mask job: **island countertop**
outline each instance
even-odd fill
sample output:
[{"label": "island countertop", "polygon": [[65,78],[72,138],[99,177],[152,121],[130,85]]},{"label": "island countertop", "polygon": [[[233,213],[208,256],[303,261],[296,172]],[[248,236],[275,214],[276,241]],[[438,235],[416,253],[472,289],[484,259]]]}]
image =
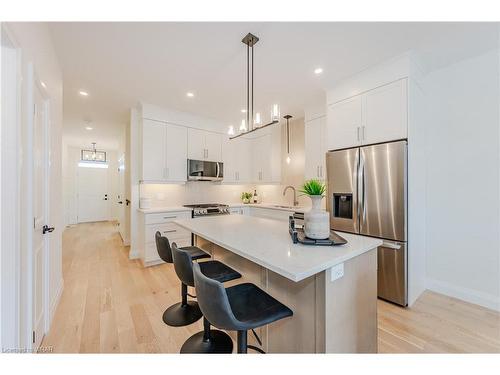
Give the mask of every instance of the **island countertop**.
[{"label": "island countertop", "polygon": [[240,215],[222,215],[218,216],[206,217],[174,221],[178,225],[187,229],[193,233],[234,253],[295,282],[298,282],[369,251],[381,245],[383,240],[368,237],[345,233],[340,234],[349,242],[345,245],[337,246],[311,246],[293,243],[288,231],[287,223],[276,220]]}]

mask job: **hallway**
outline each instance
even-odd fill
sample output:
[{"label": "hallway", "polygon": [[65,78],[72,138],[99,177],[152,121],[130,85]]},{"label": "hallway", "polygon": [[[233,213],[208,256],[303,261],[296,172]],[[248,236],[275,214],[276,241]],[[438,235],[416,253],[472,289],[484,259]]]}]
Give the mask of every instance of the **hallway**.
[{"label": "hallway", "polygon": [[[160,317],[166,308],[180,299],[179,282],[171,265],[165,264],[144,269],[139,260],[128,260],[128,247],[123,247],[115,222],[101,222],[75,225],[66,229],[63,235],[63,263],[64,289],[60,304],[56,312],[51,330],[42,343],[42,347],[53,347],[53,353],[178,353],[181,345],[192,334],[202,329],[201,321],[188,327],[177,328],[165,325]],[[500,314],[484,308],[431,292],[425,292],[411,309],[403,309],[382,301],[378,302],[379,338],[379,353],[500,352]]]}]

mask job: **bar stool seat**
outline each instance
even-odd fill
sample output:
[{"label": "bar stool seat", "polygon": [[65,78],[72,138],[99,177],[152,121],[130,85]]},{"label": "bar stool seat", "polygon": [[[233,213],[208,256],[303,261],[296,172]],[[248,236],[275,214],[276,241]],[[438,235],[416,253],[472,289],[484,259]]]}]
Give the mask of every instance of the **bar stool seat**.
[{"label": "bar stool seat", "polygon": [[[226,288],[218,281],[205,276],[201,270],[200,264],[193,263],[193,273],[198,302],[205,319],[209,321],[212,325],[220,329],[237,331],[238,353],[247,353],[248,348],[264,353],[263,349],[247,344],[248,331],[293,315],[292,310],[253,284],[245,283]],[[257,340],[261,342],[254,330]]]},{"label": "bar stool seat", "polygon": [[245,283],[226,288],[227,297],[233,313],[239,324],[233,328],[239,330],[249,330],[260,327],[293,315],[293,311],[255,285],[250,283]]},{"label": "bar stool seat", "polygon": [[[175,304],[167,308],[164,312],[162,318],[165,324],[176,327],[189,325],[199,320],[203,316],[196,302],[187,300],[188,294],[187,285],[181,283],[181,302]],[[158,253],[162,260],[167,263],[173,263],[172,250],[168,238],[161,235],[161,234],[158,230],[155,234],[155,240]],[[190,254],[191,258],[195,260],[210,258],[210,255],[199,248],[195,246],[187,246],[182,248],[185,251]]]},{"label": "bar stool seat", "polygon": [[183,247],[179,248],[181,249],[188,252],[193,260],[203,259],[210,258],[210,255],[199,248],[195,246],[185,246],[187,247]]},{"label": "bar stool seat", "polygon": [[[210,323],[204,317],[204,330],[193,335],[182,345],[180,353],[231,353],[233,348],[233,342],[229,335],[222,331],[210,329]],[[177,247],[175,241],[172,245],[172,252],[174,263],[174,267],[177,275],[183,284],[194,287],[193,266],[193,261],[189,252]],[[208,279],[215,280],[219,283],[234,280],[241,277],[241,274],[219,261],[212,260],[196,264],[201,273]]]}]

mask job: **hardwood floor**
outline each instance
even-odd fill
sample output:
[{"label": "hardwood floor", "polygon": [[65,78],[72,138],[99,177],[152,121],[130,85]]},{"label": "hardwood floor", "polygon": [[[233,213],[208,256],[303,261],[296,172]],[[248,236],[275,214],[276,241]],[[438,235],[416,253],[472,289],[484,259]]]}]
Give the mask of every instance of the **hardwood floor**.
[{"label": "hardwood floor", "polygon": [[[63,262],[64,290],[50,331],[41,344],[45,347],[53,347],[53,353],[141,353],[145,352],[178,353],[181,344],[192,334],[202,329],[201,321],[188,327],[169,327],[162,322],[161,316],[166,307],[180,300],[180,285],[171,265],[166,264],[147,268],[143,268],[139,260],[128,260],[128,247],[123,247],[115,223],[99,223],[81,224],[68,228],[63,235]],[[411,309],[404,309],[382,301],[378,301],[379,339],[379,353],[425,353],[500,352],[500,314],[490,310],[431,292],[425,292]]]}]

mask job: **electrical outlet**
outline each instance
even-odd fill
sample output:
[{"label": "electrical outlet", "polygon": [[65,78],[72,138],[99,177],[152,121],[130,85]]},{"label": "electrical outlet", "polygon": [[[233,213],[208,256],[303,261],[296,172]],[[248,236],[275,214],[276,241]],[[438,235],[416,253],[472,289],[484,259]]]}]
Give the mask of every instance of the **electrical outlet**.
[{"label": "electrical outlet", "polygon": [[344,275],[344,263],[341,263],[336,265],[331,268],[331,281],[334,281],[339,279],[343,277]]}]

